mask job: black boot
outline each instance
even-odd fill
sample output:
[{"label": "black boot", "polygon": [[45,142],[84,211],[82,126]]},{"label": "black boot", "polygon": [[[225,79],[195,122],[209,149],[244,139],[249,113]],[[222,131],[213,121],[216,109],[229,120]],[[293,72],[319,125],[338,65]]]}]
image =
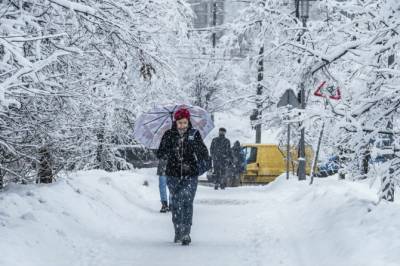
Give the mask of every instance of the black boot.
[{"label": "black boot", "polygon": [[185,246],[190,244],[191,242],[191,240],[190,235],[186,235],[182,237],[181,242],[182,240],[182,245],[183,245]]},{"label": "black boot", "polygon": [[182,228],[182,235],[181,242],[182,240],[182,245],[189,245],[191,243],[190,230],[190,225],[184,225]]},{"label": "black boot", "polygon": [[160,213],[167,213],[165,212],[169,211],[168,204],[166,201],[163,201],[162,204],[162,206],[160,210]]},{"label": "black boot", "polygon": [[181,242],[182,235],[181,228],[179,225],[174,225],[175,233],[174,239],[174,243],[178,243]]}]

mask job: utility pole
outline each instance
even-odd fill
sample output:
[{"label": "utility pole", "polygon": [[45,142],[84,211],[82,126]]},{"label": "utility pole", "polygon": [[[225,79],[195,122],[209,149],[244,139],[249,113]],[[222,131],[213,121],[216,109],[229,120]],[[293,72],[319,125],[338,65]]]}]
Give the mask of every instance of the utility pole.
[{"label": "utility pole", "polygon": [[216,38],[216,34],[217,16],[217,2],[215,1],[213,1],[212,6],[213,6],[212,15],[212,24],[213,28],[212,33],[212,43],[214,56],[215,56]]},{"label": "utility pole", "polygon": [[[301,125],[301,133],[299,146],[299,150],[298,179],[301,180],[306,180],[306,167],[305,144],[305,130],[303,122]],[[307,20],[309,16],[309,0],[295,0],[296,13],[297,19],[301,19],[303,28],[307,26]],[[302,80],[300,86],[300,95],[301,109],[305,110],[305,87],[304,80]],[[305,30],[303,29],[303,33]],[[299,37],[299,41],[301,40]]]},{"label": "utility pole", "polygon": [[[256,112],[258,120],[261,117],[262,113],[262,107],[261,96],[263,92],[263,87],[262,83],[264,75],[263,76],[264,70],[264,64],[263,60],[264,52],[264,45],[262,45],[259,50],[258,65],[257,71],[258,73],[257,82],[258,80],[257,87],[257,110]],[[261,123],[257,123],[255,127],[256,133],[256,143],[261,143],[261,129],[262,131]]]},{"label": "utility pole", "polygon": [[[213,61],[212,59],[212,64],[215,64],[215,57],[216,53],[215,48],[216,50],[216,44],[217,38],[216,34],[217,16],[217,2],[216,0],[212,0],[212,37],[211,35],[212,43],[212,55]],[[215,117],[213,111],[211,114],[211,118],[214,123]]]},{"label": "utility pole", "polygon": [[[257,116],[256,121],[258,121],[255,127],[256,133],[256,143],[261,143],[261,140],[262,126],[259,120],[261,118],[262,112],[262,102],[261,98],[263,91],[263,87],[262,83],[264,78],[264,46],[264,40],[261,40],[262,42],[261,46],[259,50],[258,58],[257,63],[258,61],[257,72],[257,79],[256,106],[256,110],[255,115]],[[260,0],[260,4],[265,7],[265,0],[261,1]],[[262,31],[263,30],[262,25],[262,21],[258,24],[260,25],[260,30]]]}]

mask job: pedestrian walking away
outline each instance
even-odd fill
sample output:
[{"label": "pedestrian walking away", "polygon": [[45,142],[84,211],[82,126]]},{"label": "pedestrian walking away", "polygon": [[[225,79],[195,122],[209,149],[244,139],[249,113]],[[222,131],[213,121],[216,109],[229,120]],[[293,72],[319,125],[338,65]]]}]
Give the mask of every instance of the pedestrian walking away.
[{"label": "pedestrian walking away", "polygon": [[197,188],[199,171],[199,162],[208,161],[209,156],[207,148],[204,144],[200,132],[193,128],[190,119],[191,115],[188,109],[182,108],[174,112],[174,121],[171,128],[164,133],[157,153],[158,159],[163,159],[167,161],[166,168],[167,184],[172,197],[172,204],[171,208],[172,216],[172,220],[175,232],[174,243],[180,242],[184,245],[188,245],[191,241],[190,235],[193,217],[193,203]]},{"label": "pedestrian walking away", "polygon": [[244,151],[240,145],[240,141],[235,141],[235,142],[232,148],[232,154],[233,174],[233,182],[232,182],[234,186],[238,186],[240,183],[240,175],[244,172],[245,168],[245,155]]},{"label": "pedestrian walking away", "polygon": [[215,186],[213,187],[217,190],[219,188],[224,189],[226,186],[226,179],[227,169],[232,162],[232,158],[230,140],[225,137],[226,133],[226,128],[219,128],[219,136],[213,139],[211,144],[210,151],[212,159],[213,169],[215,181]]}]

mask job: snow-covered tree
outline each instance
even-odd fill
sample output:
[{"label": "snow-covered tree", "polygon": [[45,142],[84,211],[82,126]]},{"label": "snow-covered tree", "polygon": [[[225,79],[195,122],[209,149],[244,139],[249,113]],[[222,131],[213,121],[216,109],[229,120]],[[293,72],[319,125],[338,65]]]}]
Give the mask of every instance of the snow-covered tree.
[{"label": "snow-covered tree", "polygon": [[21,180],[33,177],[32,166],[39,162],[39,151],[43,146],[48,149],[54,163],[54,170],[65,168],[89,168],[98,167],[106,169],[125,168],[130,166],[120,155],[121,151],[128,146],[134,144],[131,135],[136,114],[164,95],[159,93],[161,86],[166,91],[172,88],[175,68],[171,45],[185,39],[191,13],[188,6],[183,1],[99,1],[45,0],[36,1],[28,0],[10,0],[0,2],[0,89],[1,153],[0,158],[1,176],[7,174]]},{"label": "snow-covered tree", "polygon": [[[304,85],[306,90],[306,110],[297,117],[309,131],[308,143],[316,143],[317,132],[324,121],[329,124],[329,131],[325,134],[323,143],[326,151],[341,155],[345,170],[353,179],[368,176],[368,161],[371,156],[377,156],[380,152],[389,153],[379,148],[386,145],[391,147],[390,154],[382,155],[386,162],[382,179],[388,180],[397,177],[398,165],[396,150],[398,130],[398,109],[399,105],[398,90],[398,77],[399,3],[390,0],[372,1],[322,1],[314,3],[314,8],[319,8],[321,16],[307,23],[307,27],[303,27],[299,20],[295,17],[294,7],[281,1],[270,0],[253,3],[238,20],[234,28],[238,36],[245,34],[256,47],[264,47],[264,52],[261,56],[268,65],[265,69],[264,96],[264,116],[262,121],[269,126],[280,125],[281,110],[276,110],[276,103],[285,90],[291,87],[299,91],[300,85]],[[340,102],[319,99],[312,96],[313,92],[323,80],[341,88],[342,98]]]}]

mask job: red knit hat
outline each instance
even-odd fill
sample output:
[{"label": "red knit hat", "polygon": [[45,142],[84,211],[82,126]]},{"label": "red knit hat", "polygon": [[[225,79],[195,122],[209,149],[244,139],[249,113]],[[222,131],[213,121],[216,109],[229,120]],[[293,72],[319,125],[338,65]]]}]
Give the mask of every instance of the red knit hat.
[{"label": "red knit hat", "polygon": [[187,108],[182,108],[180,109],[175,112],[174,117],[175,121],[181,120],[181,119],[185,118],[189,120],[190,120],[190,113]]}]

